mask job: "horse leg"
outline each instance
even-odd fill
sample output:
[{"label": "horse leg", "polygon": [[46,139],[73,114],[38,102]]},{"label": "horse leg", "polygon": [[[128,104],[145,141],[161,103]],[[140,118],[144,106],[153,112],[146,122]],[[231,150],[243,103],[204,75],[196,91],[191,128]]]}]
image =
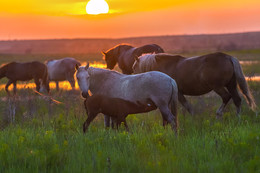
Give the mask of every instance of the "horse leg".
[{"label": "horse leg", "polygon": [[231,95],[233,101],[236,107],[236,113],[238,117],[240,117],[241,105],[241,99],[237,90],[237,88],[236,84],[234,85],[228,86],[227,88]]},{"label": "horse leg", "polygon": [[13,84],[13,90],[15,96],[16,94],[17,89],[16,85],[16,81],[14,81]]},{"label": "horse leg", "polygon": [[112,120],[111,125],[112,129],[116,129],[115,128],[116,123],[117,123],[115,119],[111,118]]},{"label": "horse leg", "polygon": [[39,93],[40,89],[40,82],[38,78],[34,78],[34,80],[36,85],[36,89]]},{"label": "horse leg", "polygon": [[182,93],[178,92],[178,99],[179,101],[191,115],[194,115],[193,110],[191,106]]},{"label": "horse leg", "polygon": [[68,74],[67,79],[69,82],[72,88],[73,91],[75,88],[75,82],[74,75],[72,74]]},{"label": "horse leg", "polygon": [[56,91],[59,91],[59,82],[57,81],[55,81],[56,85]]},{"label": "horse leg", "polygon": [[87,120],[84,122],[83,127],[83,132],[85,133],[87,131],[90,124],[94,119],[97,115],[97,113],[89,113],[88,116]]},{"label": "horse leg", "polygon": [[231,96],[229,92],[224,88],[221,88],[213,90],[221,97],[223,102],[221,106],[219,108],[216,113],[217,114],[217,118],[221,118],[223,114],[223,111],[226,106],[231,98]]},{"label": "horse leg", "polygon": [[121,123],[121,121],[117,118],[112,118],[112,122],[113,120],[116,124],[116,129],[118,130]]},{"label": "horse leg", "polygon": [[128,132],[129,132],[129,130],[125,117],[123,121],[125,127]]},{"label": "horse leg", "polygon": [[163,125],[164,127],[168,124],[167,120],[163,118]]},{"label": "horse leg", "polygon": [[[126,130],[129,131],[128,124],[127,126],[126,119],[127,115],[120,115],[118,118],[118,120],[121,126],[122,121],[123,122]],[[120,117],[120,118],[119,119],[119,117]]]},{"label": "horse leg", "polygon": [[167,105],[167,104],[159,106],[158,107],[162,115],[163,119],[167,121],[170,125],[171,123],[171,127],[175,132],[177,135],[177,127],[178,123],[177,122],[177,117],[174,117],[177,115],[173,115],[170,110],[168,106]]},{"label": "horse leg", "polygon": [[106,128],[110,127],[110,116],[106,115],[104,115],[104,124]]},{"label": "horse leg", "polygon": [[14,82],[12,80],[8,80],[7,85],[6,83],[5,89],[8,95],[9,96],[10,96],[9,89],[8,91],[9,86]]}]

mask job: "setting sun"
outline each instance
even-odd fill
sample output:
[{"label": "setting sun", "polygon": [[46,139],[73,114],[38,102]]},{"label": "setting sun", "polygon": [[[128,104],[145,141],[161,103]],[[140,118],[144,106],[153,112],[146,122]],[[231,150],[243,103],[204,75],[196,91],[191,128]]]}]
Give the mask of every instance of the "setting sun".
[{"label": "setting sun", "polygon": [[89,14],[97,15],[98,14],[104,14],[109,12],[109,7],[106,1],[104,0],[90,0],[87,4],[86,8],[86,12]]}]

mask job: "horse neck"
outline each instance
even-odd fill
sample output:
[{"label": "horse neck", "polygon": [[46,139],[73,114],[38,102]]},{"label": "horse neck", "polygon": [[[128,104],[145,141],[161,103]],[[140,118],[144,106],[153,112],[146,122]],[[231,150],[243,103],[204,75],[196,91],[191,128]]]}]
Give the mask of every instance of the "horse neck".
[{"label": "horse neck", "polygon": [[130,113],[133,114],[142,112],[144,109],[144,105],[139,105],[135,103],[134,102],[132,106],[134,107],[131,109],[130,108]]},{"label": "horse neck", "polygon": [[155,55],[146,55],[146,57],[143,57],[143,60],[141,57],[140,64],[141,62],[140,67],[141,71],[144,72],[152,71],[157,70],[156,68],[156,64]]},{"label": "horse neck", "polygon": [[184,61],[185,61],[186,58],[178,55],[171,55],[167,57],[165,57],[161,60],[157,61],[157,63],[158,71],[159,71],[163,72],[167,74],[173,78],[175,78],[176,73],[178,72],[178,68],[179,64],[180,64]]},{"label": "horse neck", "polygon": [[119,56],[117,56],[117,59],[118,65],[122,70],[124,74],[129,74],[133,73],[132,68],[132,66],[135,60],[135,54],[136,56],[135,52],[137,48],[136,47],[128,46],[130,45],[125,45],[121,47],[120,50]]},{"label": "horse neck", "polygon": [[89,90],[94,94],[99,91],[103,89],[101,88],[104,88],[104,84],[107,83],[111,82],[113,80],[113,76],[119,75],[121,74],[108,70],[104,69],[94,68],[91,67],[89,70],[90,77],[90,81]]}]

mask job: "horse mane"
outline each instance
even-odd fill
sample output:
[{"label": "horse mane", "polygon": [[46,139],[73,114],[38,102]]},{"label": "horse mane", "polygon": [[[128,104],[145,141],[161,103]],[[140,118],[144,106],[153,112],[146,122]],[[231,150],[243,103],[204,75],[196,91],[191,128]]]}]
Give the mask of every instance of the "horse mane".
[{"label": "horse mane", "polygon": [[44,61],[44,64],[48,64],[50,62],[55,60],[56,59],[52,59]]},{"label": "horse mane", "polygon": [[123,75],[123,74],[118,72],[114,70],[105,69],[92,67],[89,67],[87,70],[90,75],[97,74],[97,73],[112,74],[119,75]]},{"label": "horse mane", "polygon": [[121,46],[128,48],[132,48],[134,47],[127,43],[121,43],[123,44],[119,44],[107,50],[106,53],[113,51],[119,48],[119,47],[123,47]]},{"label": "horse mane", "polygon": [[142,54],[139,58],[138,56],[139,62],[139,66],[137,67],[141,68],[139,70],[143,72],[152,71],[153,71],[156,66],[156,54],[152,53],[153,54]]}]

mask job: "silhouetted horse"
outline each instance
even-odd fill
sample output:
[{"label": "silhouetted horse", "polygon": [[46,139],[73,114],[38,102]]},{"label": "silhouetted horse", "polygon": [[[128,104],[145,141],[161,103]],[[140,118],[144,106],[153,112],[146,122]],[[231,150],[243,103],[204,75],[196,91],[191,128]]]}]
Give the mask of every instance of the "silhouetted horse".
[{"label": "silhouetted horse", "polygon": [[202,56],[187,58],[178,55],[162,54],[150,54],[144,55],[136,59],[133,68],[134,73],[140,73],[154,70],[163,72],[175,79],[178,85],[178,98],[180,102],[192,115],[193,110],[185,98],[184,95],[198,96],[199,95],[205,94],[213,90],[222,98],[223,102],[217,113],[218,116],[222,116],[225,107],[231,98],[232,98],[237,109],[237,115],[239,115],[241,107],[241,99],[238,93],[237,84],[238,84],[242,92],[246,98],[248,103],[250,107],[254,110],[256,107],[253,96],[251,94],[241,68],[239,61],[235,58],[229,55],[222,53],[219,52],[215,53],[209,54]]},{"label": "silhouetted horse", "polygon": [[[104,95],[108,97],[118,98],[130,101],[136,103],[138,100],[141,104],[146,105],[150,102],[154,103],[155,106],[159,108],[164,121],[163,122],[166,126],[166,122],[170,123],[173,130],[177,131],[177,127],[178,123],[177,116],[178,89],[175,81],[167,75],[163,73],[154,71],[135,75],[125,75],[121,73],[114,71],[104,69],[89,67],[89,63],[86,67],[76,67],[77,71],[76,75],[79,86],[82,92],[82,96],[86,98],[88,97],[88,89],[93,94],[99,94]],[[109,117],[105,115],[105,124],[107,127],[110,126]]]},{"label": "silhouetted horse", "polygon": [[49,92],[48,73],[48,71],[46,65],[42,63],[37,61],[32,61],[34,62],[20,63],[16,62],[12,62],[2,66],[0,69],[0,79],[6,76],[9,80],[5,87],[6,92],[10,95],[8,88],[12,83],[13,85],[13,91],[15,95],[16,93],[16,82],[19,81],[27,81],[33,79],[34,79],[36,86],[36,90],[39,91],[41,87],[41,91],[46,90]]},{"label": "silhouetted horse", "polygon": [[62,58],[64,59],[54,60],[50,60],[46,62],[46,64],[48,68],[49,80],[51,81],[55,81],[56,85],[56,89],[58,92],[59,88],[59,81],[63,81],[65,80],[69,81],[70,84],[73,90],[75,87],[75,78],[74,80],[75,67],[76,63],[79,67],[82,64],[75,59],[73,58]]},{"label": "silhouetted horse", "polygon": [[117,130],[119,125],[123,122],[127,130],[128,130],[128,126],[125,119],[128,115],[129,114],[142,113],[151,111],[156,109],[156,107],[152,102],[145,105],[144,105],[140,103],[139,102],[135,103],[125,100],[118,98],[112,98],[102,95],[96,94],[94,95],[86,98],[84,102],[85,108],[88,115],[88,119],[84,122],[83,127],[83,132],[85,133],[88,128],[89,125],[99,113],[102,113],[111,117],[114,123],[115,122],[116,122]]},{"label": "silhouetted horse", "polygon": [[118,62],[119,67],[122,71],[125,74],[129,74],[133,73],[132,68],[132,66],[135,60],[135,57],[138,57],[145,53],[163,53],[164,51],[161,47],[155,44],[150,44],[139,47],[134,47],[130,45],[121,44],[112,48],[105,52],[102,52],[104,56],[104,58],[107,64],[107,68],[111,69],[112,70]]}]

